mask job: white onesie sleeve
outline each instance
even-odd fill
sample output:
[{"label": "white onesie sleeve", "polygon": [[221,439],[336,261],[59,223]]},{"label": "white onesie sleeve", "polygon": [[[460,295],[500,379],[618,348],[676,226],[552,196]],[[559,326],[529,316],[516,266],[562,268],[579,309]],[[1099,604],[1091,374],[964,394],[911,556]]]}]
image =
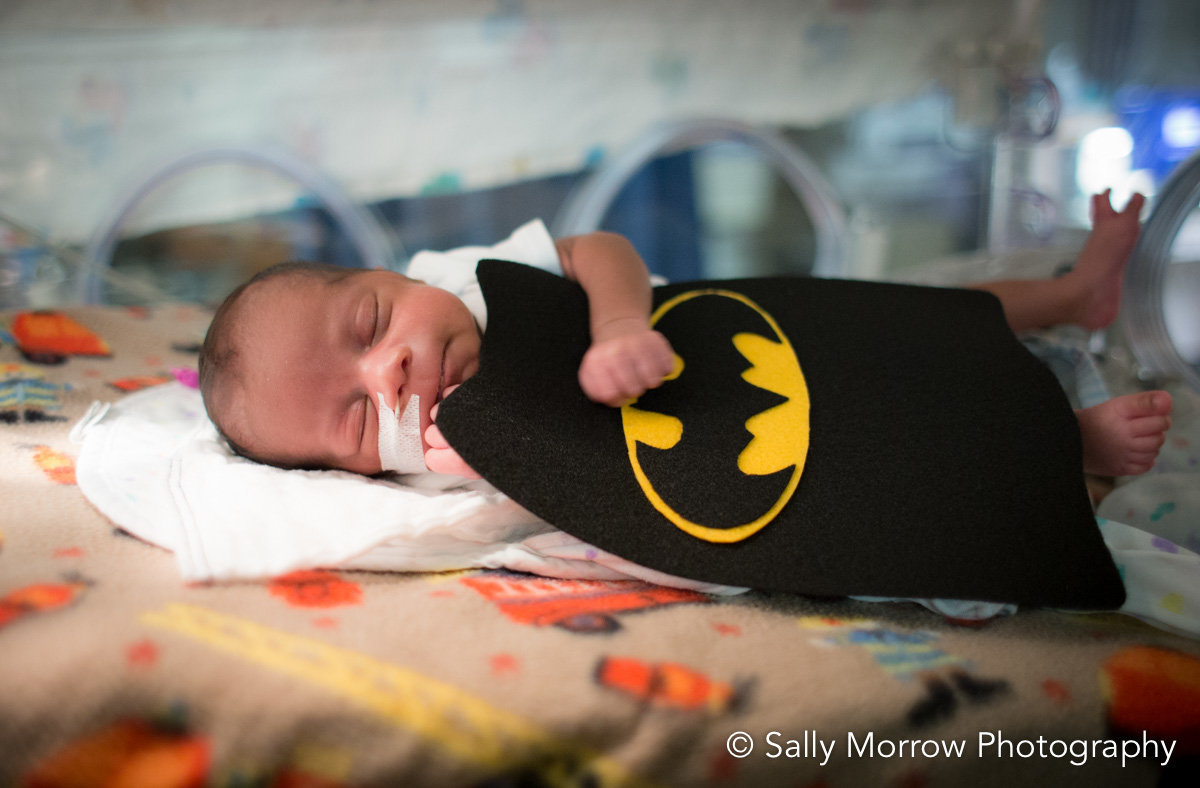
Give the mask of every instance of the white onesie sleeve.
[{"label": "white onesie sleeve", "polygon": [[408,276],[453,293],[463,301],[474,316],[482,330],[486,329],[486,308],[475,273],[478,262],[485,259],[497,259],[527,264],[561,276],[563,272],[558,252],[553,239],[542,220],[534,219],[516,229],[507,239],[490,247],[478,246],[463,247],[443,252],[423,251],[413,256],[406,271]]}]

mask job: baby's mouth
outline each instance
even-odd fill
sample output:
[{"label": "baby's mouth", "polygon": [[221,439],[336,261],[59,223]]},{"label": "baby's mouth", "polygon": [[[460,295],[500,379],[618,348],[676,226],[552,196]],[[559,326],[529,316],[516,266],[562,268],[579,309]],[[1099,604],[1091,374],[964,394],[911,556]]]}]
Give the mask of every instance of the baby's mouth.
[{"label": "baby's mouth", "polygon": [[447,349],[445,345],[442,350],[440,369],[439,380],[437,386],[437,401],[440,402],[444,396],[444,391],[446,384],[446,377]]}]

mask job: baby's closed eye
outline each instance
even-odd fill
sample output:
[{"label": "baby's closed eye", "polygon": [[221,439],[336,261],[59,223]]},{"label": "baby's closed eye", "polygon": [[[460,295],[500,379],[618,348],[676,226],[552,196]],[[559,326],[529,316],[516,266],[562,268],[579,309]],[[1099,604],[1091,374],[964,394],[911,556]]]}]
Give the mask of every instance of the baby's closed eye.
[{"label": "baby's closed eye", "polygon": [[378,329],[378,299],[373,295],[368,295],[362,301],[357,311],[354,326],[355,338],[361,346],[368,347],[374,343]]},{"label": "baby's closed eye", "polygon": [[358,409],[361,413],[357,419],[359,426],[359,437],[358,442],[361,447],[366,435],[369,413],[371,409],[371,402],[369,397],[364,396],[359,402]]}]

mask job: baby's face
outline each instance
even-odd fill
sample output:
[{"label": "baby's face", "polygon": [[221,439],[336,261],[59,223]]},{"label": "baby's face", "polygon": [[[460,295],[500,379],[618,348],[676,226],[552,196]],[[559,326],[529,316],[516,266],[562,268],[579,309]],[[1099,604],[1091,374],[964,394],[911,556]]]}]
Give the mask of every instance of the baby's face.
[{"label": "baby's face", "polygon": [[238,365],[242,373],[241,406],[225,410],[240,414],[225,426],[229,436],[259,457],[285,465],[338,468],[368,474],[379,472],[377,391],[383,393],[388,406],[402,411],[410,395],[419,394],[422,437],[431,421],[429,411],[447,388],[462,382],[477,370],[481,339],[476,323],[464,304],[453,294],[387,271],[359,271],[332,282],[316,276],[293,276],[263,281],[246,293],[236,339],[241,352]]}]

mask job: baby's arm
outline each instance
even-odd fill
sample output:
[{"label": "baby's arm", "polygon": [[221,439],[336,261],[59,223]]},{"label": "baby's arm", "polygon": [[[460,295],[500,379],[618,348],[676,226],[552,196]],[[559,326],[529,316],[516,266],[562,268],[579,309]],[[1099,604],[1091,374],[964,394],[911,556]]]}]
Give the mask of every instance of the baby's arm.
[{"label": "baby's arm", "polygon": [[[623,237],[609,233],[593,233],[556,240],[565,276],[581,285],[588,297],[592,343],[581,363],[578,379],[583,390],[592,400],[613,406],[618,406],[659,385],[673,368],[674,353],[667,339],[648,325],[652,301],[648,270],[633,246]],[[480,478],[448,444],[435,423],[426,428],[425,439],[429,447],[425,455],[426,466],[432,471],[472,478]],[[436,405],[432,416],[436,423]]]},{"label": "baby's arm", "polygon": [[630,242],[621,236],[603,231],[556,240],[565,276],[579,284],[587,294],[590,317],[591,345],[579,366],[579,383],[589,399],[615,407],[636,398],[649,389],[657,387],[672,370],[674,355],[668,340],[650,327],[651,291],[648,269]]}]

